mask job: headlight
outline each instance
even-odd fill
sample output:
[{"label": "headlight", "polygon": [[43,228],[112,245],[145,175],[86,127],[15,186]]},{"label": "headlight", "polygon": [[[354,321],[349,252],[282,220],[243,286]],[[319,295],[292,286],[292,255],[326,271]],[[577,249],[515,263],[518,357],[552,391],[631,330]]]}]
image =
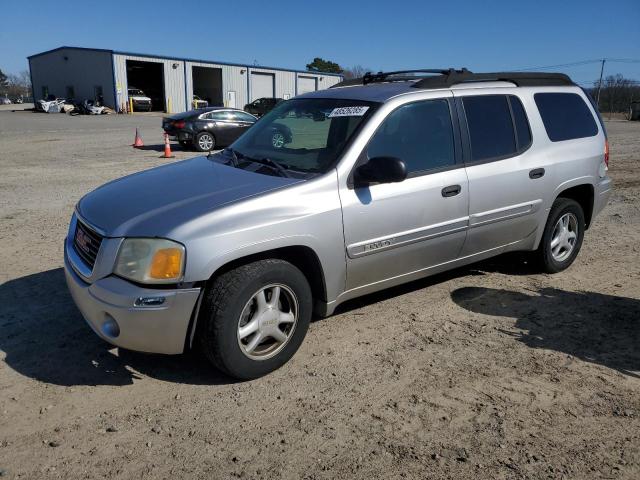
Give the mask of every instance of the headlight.
[{"label": "headlight", "polygon": [[121,277],[142,283],[176,283],[182,279],[185,259],[185,247],[179,243],[164,239],[142,238],[127,238],[122,242],[118,254],[114,272]]}]

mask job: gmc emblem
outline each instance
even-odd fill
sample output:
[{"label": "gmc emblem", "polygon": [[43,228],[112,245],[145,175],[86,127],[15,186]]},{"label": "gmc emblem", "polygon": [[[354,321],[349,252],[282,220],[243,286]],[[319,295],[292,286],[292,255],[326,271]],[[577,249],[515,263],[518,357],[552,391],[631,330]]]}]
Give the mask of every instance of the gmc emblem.
[{"label": "gmc emblem", "polygon": [[78,229],[76,231],[75,240],[76,244],[86,252],[90,251],[91,240],[89,236],[85,234],[82,230]]}]

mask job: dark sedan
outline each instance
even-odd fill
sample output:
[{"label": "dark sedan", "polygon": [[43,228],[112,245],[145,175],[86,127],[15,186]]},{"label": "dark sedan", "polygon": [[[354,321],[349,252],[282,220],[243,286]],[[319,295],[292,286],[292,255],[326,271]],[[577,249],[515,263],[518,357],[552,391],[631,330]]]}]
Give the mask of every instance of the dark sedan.
[{"label": "dark sedan", "polygon": [[256,122],[257,118],[250,114],[238,109],[219,107],[206,108],[193,110],[163,118],[162,127],[169,136],[175,138],[185,147],[193,147],[199,151],[208,151],[229,145]]},{"label": "dark sedan", "polygon": [[270,111],[278,104],[284,100],[281,98],[259,98],[244,106],[245,111],[258,117],[260,117],[264,115]]}]

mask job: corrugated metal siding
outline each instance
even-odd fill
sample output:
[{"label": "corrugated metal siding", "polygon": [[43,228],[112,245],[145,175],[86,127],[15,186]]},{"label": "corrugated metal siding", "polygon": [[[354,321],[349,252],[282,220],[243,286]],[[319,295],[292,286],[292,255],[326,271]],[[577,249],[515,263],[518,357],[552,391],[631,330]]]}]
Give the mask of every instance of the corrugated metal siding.
[{"label": "corrugated metal siding", "polygon": [[[163,63],[164,76],[165,110],[174,113],[185,111],[185,88],[184,61],[141,56],[134,56],[119,54],[113,54],[113,62],[115,71],[116,85],[118,92],[118,101],[120,106],[128,101],[127,88],[126,60],[131,60],[158,63]],[[176,68],[172,67],[176,64]]]},{"label": "corrugated metal siding", "polygon": [[324,85],[319,86],[319,89],[323,89],[328,88],[341,82],[343,79],[342,77],[330,76],[325,76],[323,80]]},{"label": "corrugated metal siding", "polygon": [[193,89],[192,66],[196,66],[218,68],[222,68],[222,78],[223,98],[225,106],[228,106],[229,91],[235,92],[236,98],[236,107],[241,109],[248,103],[247,80],[247,67],[223,65],[214,63],[192,62],[187,60],[186,65],[186,90],[187,100],[191,103],[193,95]]},{"label": "corrugated metal siding", "polygon": [[[277,98],[291,98],[295,96],[295,73],[293,72],[277,70],[274,69],[256,68],[249,67],[251,72],[271,74],[275,76],[275,94]],[[250,98],[254,98],[254,94],[250,94]]]},{"label": "corrugated metal siding", "polygon": [[[296,95],[303,93],[303,89],[299,85],[304,82],[304,78],[314,77],[316,80],[317,90],[321,90],[329,88],[334,85],[342,81],[342,77],[333,76],[320,73],[307,72],[303,73],[298,73],[294,74],[297,84],[296,91]],[[303,80],[300,79],[301,76]]]},{"label": "corrugated metal siding", "polygon": [[76,100],[94,99],[96,86],[102,86],[104,103],[110,107],[115,107],[114,94],[114,87],[112,65],[110,52],[69,49],[62,49],[45,55],[34,57],[29,60],[33,85],[33,90],[37,101],[42,98],[42,87],[46,86],[49,93],[62,98],[66,98],[66,90],[68,86],[73,87]]}]

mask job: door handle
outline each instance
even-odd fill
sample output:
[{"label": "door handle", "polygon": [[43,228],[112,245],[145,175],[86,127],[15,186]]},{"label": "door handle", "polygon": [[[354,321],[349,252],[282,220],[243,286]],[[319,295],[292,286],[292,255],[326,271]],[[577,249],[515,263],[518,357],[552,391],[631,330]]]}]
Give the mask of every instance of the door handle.
[{"label": "door handle", "polygon": [[529,178],[532,179],[537,179],[543,177],[545,173],[545,169],[543,168],[536,168],[538,169],[534,169],[529,172]]},{"label": "door handle", "polygon": [[444,187],[441,192],[443,197],[451,197],[457,195],[461,192],[461,186],[459,185],[452,185],[450,186]]}]

